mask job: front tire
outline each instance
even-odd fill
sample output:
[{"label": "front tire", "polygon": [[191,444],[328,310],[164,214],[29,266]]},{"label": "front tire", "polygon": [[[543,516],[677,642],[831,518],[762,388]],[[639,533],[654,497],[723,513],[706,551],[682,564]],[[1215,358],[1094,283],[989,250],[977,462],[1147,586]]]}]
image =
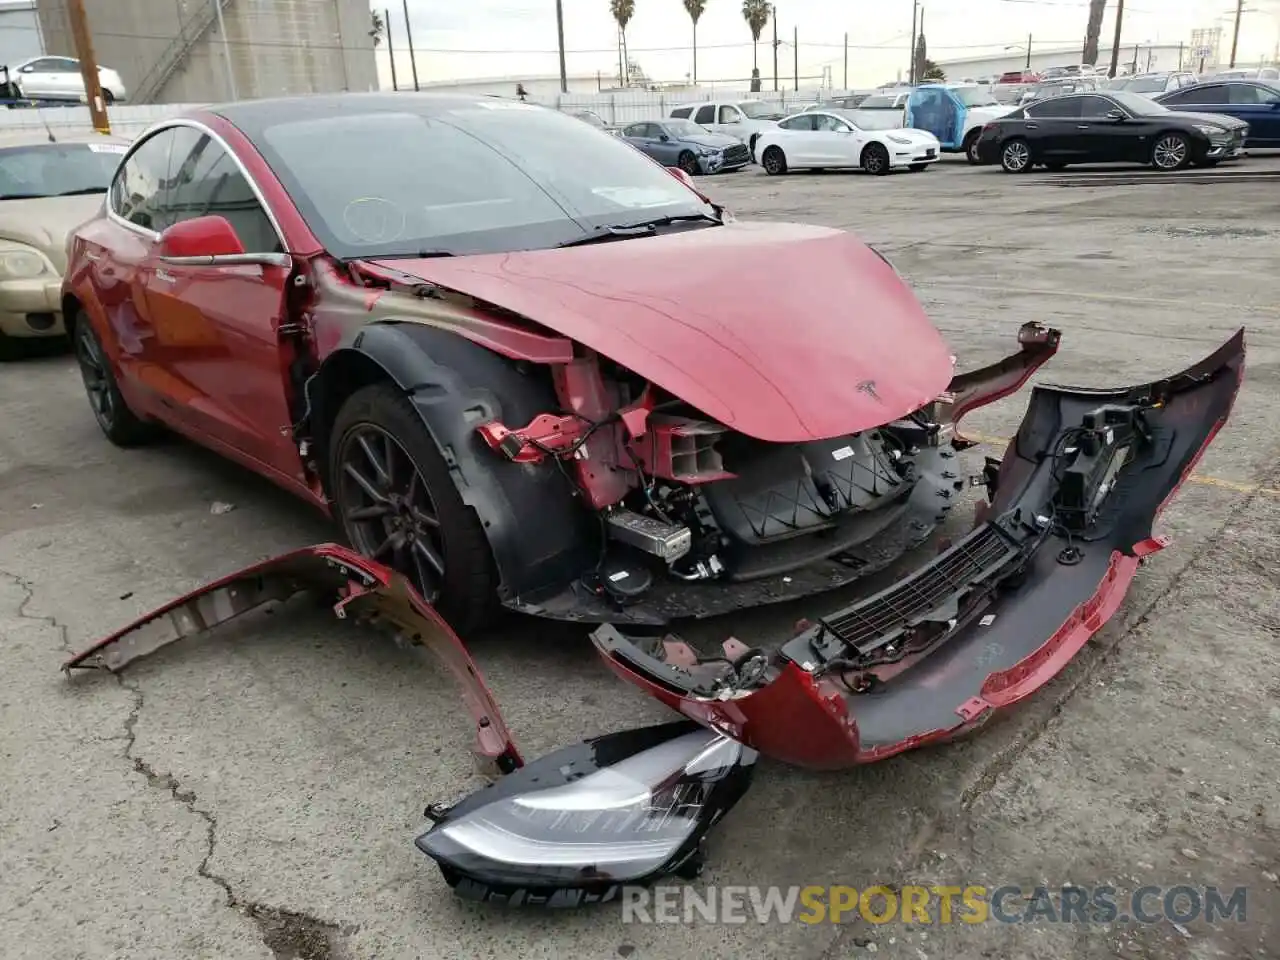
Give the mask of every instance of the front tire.
[{"label": "front tire", "polygon": [[92,411],[100,428],[109,441],[119,447],[128,448],[142,445],[153,439],[158,432],[156,425],[140,418],[130,409],[120,391],[110,362],[90,321],[81,314],[74,326],[73,348]]},{"label": "front tire", "polygon": [[876,143],[871,143],[864,149],[861,159],[862,169],[868,174],[876,176],[883,176],[889,174],[891,161],[888,151],[883,145]]},{"label": "front tire", "polygon": [[766,173],[772,176],[785,174],[788,168],[784,152],[778,146],[770,146],[764,152],[762,158],[762,165]]},{"label": "front tire", "polygon": [[677,161],[678,167],[691,176],[701,175],[701,169],[700,164],[697,158],[692,152],[684,151],[680,155]]},{"label": "front tire", "polygon": [[498,611],[496,570],[485,532],[474,512],[463,503],[435,442],[407,398],[390,383],[376,383],[353,393],[340,408],[331,431],[329,485],[335,515],[353,549],[402,573],[428,603],[432,603],[459,633],[475,630],[490,622]]},{"label": "front tire", "polygon": [[1019,174],[1031,172],[1032,164],[1029,145],[1026,140],[1019,138],[1013,138],[1001,146],[1001,167],[1007,173]]},{"label": "front tire", "polygon": [[1191,146],[1186,136],[1176,132],[1167,132],[1157,137],[1152,149],[1151,164],[1158,170],[1169,172],[1181,169],[1189,165],[1191,161]]}]

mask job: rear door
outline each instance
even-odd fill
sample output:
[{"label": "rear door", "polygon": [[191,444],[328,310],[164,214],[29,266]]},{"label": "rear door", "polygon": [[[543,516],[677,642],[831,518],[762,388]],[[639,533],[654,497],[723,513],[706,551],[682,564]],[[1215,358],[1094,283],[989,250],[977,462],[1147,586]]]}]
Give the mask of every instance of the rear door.
[{"label": "rear door", "polygon": [[803,113],[781,121],[778,125],[778,129],[786,132],[777,140],[786,157],[789,166],[804,166],[820,162],[813,143],[817,114],[813,113]]},{"label": "rear door", "polygon": [[[154,352],[158,362],[182,387],[186,400],[185,414],[192,426],[231,455],[263,466],[295,481],[301,474],[300,458],[290,436],[291,420],[278,330],[286,316],[286,286],[292,274],[291,266],[254,264],[189,265],[158,258],[148,280],[147,297],[155,333]],[[280,234],[243,168],[221,140],[191,126],[180,131],[169,167],[168,222],[173,223],[213,214],[228,220],[247,254],[280,254],[284,248]]]},{"label": "rear door", "polygon": [[1073,163],[1084,162],[1088,152],[1083,136],[1081,114],[1083,107],[1081,96],[1068,95],[1041,100],[1029,105],[1025,109],[1026,121],[1024,125],[1034,161],[1046,163]]},{"label": "rear door", "polygon": [[1280,88],[1260,83],[1227,83],[1231,114],[1249,124],[1249,145],[1255,147],[1280,147]]}]

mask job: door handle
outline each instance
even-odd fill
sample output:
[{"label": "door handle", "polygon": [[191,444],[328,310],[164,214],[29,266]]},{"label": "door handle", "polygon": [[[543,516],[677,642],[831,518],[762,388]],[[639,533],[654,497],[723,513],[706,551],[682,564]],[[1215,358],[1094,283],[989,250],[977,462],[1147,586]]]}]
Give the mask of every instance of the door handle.
[{"label": "door handle", "polygon": [[1077,127],[1078,130],[1086,130],[1092,127],[1088,124],[1079,124]]},{"label": "door handle", "polygon": [[167,283],[172,283],[176,282],[176,278],[171,274],[162,268],[157,268],[154,274],[155,278],[159,281]]},{"label": "door handle", "polygon": [[1038,129],[1038,124],[1034,123],[1026,123],[1026,129]]}]

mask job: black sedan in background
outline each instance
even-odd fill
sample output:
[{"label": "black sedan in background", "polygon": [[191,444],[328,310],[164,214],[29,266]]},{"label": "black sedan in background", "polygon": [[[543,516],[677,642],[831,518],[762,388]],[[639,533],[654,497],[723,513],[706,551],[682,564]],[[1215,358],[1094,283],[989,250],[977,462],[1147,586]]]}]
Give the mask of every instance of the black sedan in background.
[{"label": "black sedan in background", "polygon": [[1192,165],[1206,167],[1239,155],[1248,134],[1248,124],[1225,115],[1175,112],[1145,97],[1122,91],[1100,91],[1092,93],[1057,97],[1026,105],[984,126],[977,150],[981,163],[998,163],[1009,173],[1026,173],[1039,164],[1056,171],[1070,164],[1126,162],[1147,163],[1160,170],[1173,171]]}]

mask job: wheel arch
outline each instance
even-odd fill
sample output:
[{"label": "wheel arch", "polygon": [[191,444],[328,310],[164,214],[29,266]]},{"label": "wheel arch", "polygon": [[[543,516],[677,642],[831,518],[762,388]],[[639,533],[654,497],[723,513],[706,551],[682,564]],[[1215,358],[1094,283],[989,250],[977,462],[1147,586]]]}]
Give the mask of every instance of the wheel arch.
[{"label": "wheel arch", "polygon": [[475,428],[496,418],[514,427],[560,408],[546,367],[512,361],[448,331],[412,321],[381,320],[364,326],[351,340],[329,354],[307,382],[305,423],[312,449],[308,453],[319,471],[327,499],[332,500],[330,433],[342,404],[358,389],[385,381],[404,393],[447,464],[452,481],[466,506],[474,511],[488,539],[498,573],[500,599],[535,601],[540,595],[558,592],[581,574],[598,548],[599,527],[582,504],[566,474],[550,463],[514,464],[486,445]]},{"label": "wheel arch", "polygon": [[64,292],[61,297],[61,310],[65,331],[69,341],[74,342],[75,332],[75,325],[83,308],[83,304],[74,293]]}]

